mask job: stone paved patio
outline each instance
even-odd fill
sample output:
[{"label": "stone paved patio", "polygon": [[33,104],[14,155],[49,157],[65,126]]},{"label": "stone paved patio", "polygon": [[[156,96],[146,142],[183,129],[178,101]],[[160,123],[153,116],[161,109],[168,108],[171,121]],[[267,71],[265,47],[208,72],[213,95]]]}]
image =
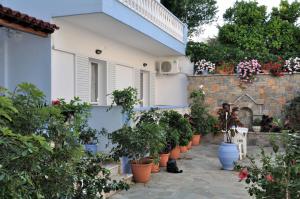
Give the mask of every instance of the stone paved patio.
[{"label": "stone paved patio", "polygon": [[[221,170],[219,161],[217,157],[217,153],[218,145],[199,145],[201,146],[195,147],[189,152],[183,155],[182,159],[177,161],[179,168],[183,170],[183,174],[169,174],[163,168],[159,174],[152,174],[151,181],[147,184],[134,184],[128,192],[124,191],[117,194],[112,197],[114,199],[250,199],[245,188],[245,184],[238,182],[238,172],[225,171]],[[248,149],[252,154],[257,152],[257,146]]]}]

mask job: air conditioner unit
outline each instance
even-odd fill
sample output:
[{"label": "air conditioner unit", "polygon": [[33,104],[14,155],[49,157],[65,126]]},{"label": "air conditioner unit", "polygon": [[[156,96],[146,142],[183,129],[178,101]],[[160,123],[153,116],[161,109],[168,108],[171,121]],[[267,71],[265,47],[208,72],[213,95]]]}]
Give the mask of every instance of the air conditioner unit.
[{"label": "air conditioner unit", "polygon": [[176,74],[180,72],[179,65],[178,66],[178,61],[176,60],[168,60],[164,61],[161,61],[157,62],[157,66],[156,69],[159,74]]}]

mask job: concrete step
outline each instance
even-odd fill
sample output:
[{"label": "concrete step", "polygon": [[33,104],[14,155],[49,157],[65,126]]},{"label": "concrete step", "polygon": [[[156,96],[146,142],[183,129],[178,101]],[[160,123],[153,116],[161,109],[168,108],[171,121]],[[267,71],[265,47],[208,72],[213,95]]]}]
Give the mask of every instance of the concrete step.
[{"label": "concrete step", "polygon": [[[121,180],[129,184],[132,184],[133,182],[133,175],[131,174],[121,174],[121,165],[118,163],[113,163],[105,165],[104,164],[104,168],[105,168],[111,171],[111,180],[121,181]],[[107,199],[118,192],[119,191],[111,191],[110,193],[106,193],[103,198],[106,199]]]},{"label": "concrete step", "polygon": [[[114,176],[112,179],[112,180],[121,181],[121,180],[129,184],[129,185],[133,184],[133,175],[131,174],[123,174],[125,175]],[[104,195],[103,199],[107,199],[115,194],[119,192],[120,191],[111,191],[111,192],[104,194]]]},{"label": "concrete step", "polygon": [[103,166],[105,168],[109,170],[110,170],[111,174],[110,176],[112,176],[110,177],[119,176],[121,172],[121,171],[120,167],[121,168],[119,163],[109,163],[111,164],[107,164]]}]

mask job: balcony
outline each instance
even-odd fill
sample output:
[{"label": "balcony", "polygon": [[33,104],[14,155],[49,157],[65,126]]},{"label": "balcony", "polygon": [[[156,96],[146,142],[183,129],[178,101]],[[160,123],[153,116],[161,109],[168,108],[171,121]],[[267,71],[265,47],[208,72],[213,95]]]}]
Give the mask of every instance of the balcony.
[{"label": "balcony", "polygon": [[47,21],[52,21],[59,24],[62,21],[66,21],[80,29],[87,30],[118,42],[134,47],[157,57],[170,56],[180,56],[185,55],[185,51],[187,40],[187,26],[183,23],[169,11],[157,0],[71,0],[53,0],[49,1],[31,0],[35,6],[31,3],[26,3],[22,0],[16,0],[14,1],[6,1],[7,6],[24,12]]},{"label": "balcony", "polygon": [[181,42],[185,43],[185,38],[184,33],[186,25],[183,23],[166,8],[160,3],[156,0],[117,0],[149,21],[151,22],[169,34]]}]

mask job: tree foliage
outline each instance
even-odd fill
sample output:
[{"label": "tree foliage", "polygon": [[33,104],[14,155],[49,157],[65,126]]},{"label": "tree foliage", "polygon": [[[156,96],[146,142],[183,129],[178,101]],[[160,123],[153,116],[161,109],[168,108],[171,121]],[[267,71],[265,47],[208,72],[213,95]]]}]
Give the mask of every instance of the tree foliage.
[{"label": "tree foliage", "polygon": [[161,3],[183,22],[187,24],[188,25],[189,33],[190,37],[191,35],[199,33],[201,26],[205,24],[209,23],[213,21],[216,13],[217,11],[216,0],[161,0]]},{"label": "tree foliage", "polygon": [[224,62],[233,62],[236,64],[240,61],[246,58],[253,59],[257,59],[262,62],[266,63],[272,61],[276,61],[280,57],[286,59],[299,56],[300,48],[300,28],[297,22],[300,15],[300,3],[296,1],[290,4],[286,0],[282,0],[278,8],[273,8],[271,13],[267,13],[265,6],[261,6],[255,1],[237,1],[234,6],[226,10],[224,17],[225,24],[219,28],[219,33],[217,38],[206,43],[189,42],[187,50],[187,55],[191,56],[191,61],[206,59],[220,65]]}]

